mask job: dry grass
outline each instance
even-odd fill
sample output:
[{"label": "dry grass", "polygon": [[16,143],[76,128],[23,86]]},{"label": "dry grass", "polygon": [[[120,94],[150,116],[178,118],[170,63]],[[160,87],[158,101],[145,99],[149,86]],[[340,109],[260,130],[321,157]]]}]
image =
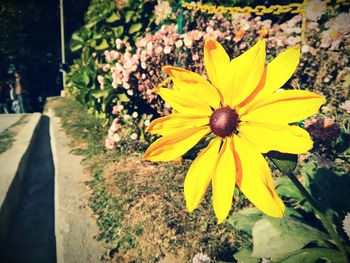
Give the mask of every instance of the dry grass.
[{"label": "dry grass", "polygon": [[137,258],[143,262],[156,258],[176,258],[178,262],[187,262],[197,253],[203,251],[213,257],[223,260],[232,259],[233,252],[238,245],[235,234],[231,228],[224,225],[217,225],[208,196],[194,213],[190,214],[186,210],[183,194],[183,187],[184,175],[189,163],[181,164],[152,164],[142,161],[138,155],[123,158],[116,162],[105,167],[103,176],[109,193],[117,199],[125,200],[123,210],[127,211],[124,217],[123,224],[139,230],[139,234],[136,240],[138,245],[121,255],[115,253],[114,258],[117,262],[125,261],[129,262]]}]

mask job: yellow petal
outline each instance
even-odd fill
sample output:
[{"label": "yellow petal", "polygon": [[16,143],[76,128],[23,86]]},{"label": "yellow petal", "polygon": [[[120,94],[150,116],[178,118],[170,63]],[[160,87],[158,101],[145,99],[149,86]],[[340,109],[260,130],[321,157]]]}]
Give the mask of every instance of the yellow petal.
[{"label": "yellow petal", "polygon": [[198,100],[200,100],[203,104],[207,104],[213,107],[213,108],[217,108],[220,104],[220,97],[218,89],[216,88],[200,75],[190,71],[181,68],[166,66],[162,68],[166,73],[170,75],[173,81],[175,90],[187,91],[194,97]]},{"label": "yellow petal", "polygon": [[266,161],[262,155],[251,145],[246,141],[238,136],[234,136],[234,148],[236,164],[237,178],[237,184],[243,193],[256,207],[269,216],[278,217],[283,217],[285,208],[283,202],[278,196],[275,190],[273,181],[270,170]]},{"label": "yellow petal", "polygon": [[265,86],[257,96],[257,98],[264,96],[269,95],[277,90],[283,86],[291,77],[295,71],[299,63],[300,57],[300,46],[296,46],[288,49],[279,54],[278,56],[267,65],[267,73],[266,77]]},{"label": "yellow petal", "polygon": [[286,124],[282,125],[260,123],[252,122],[241,124],[239,128],[240,134],[243,137],[252,144],[257,147],[258,151],[265,153],[272,150],[287,153],[301,154],[306,152],[312,148],[313,143],[308,132],[301,128],[296,126],[290,126]]},{"label": "yellow petal", "polygon": [[221,140],[222,139],[216,138],[210,142],[210,143],[196,158],[190,167],[187,173],[184,184],[184,192],[186,203],[187,209],[191,212],[197,207],[203,198],[210,182],[216,164],[216,160],[218,156]]},{"label": "yellow petal", "polygon": [[207,127],[203,127],[189,128],[183,129],[164,137],[160,138],[150,145],[143,157],[144,160],[155,161],[153,162],[162,161],[164,162],[173,160],[181,156],[189,150],[198,143],[200,139],[210,132],[210,128],[206,126]]},{"label": "yellow petal", "polygon": [[218,224],[222,223],[226,218],[230,210],[232,205],[232,201],[234,193],[236,178],[235,162],[233,154],[232,141],[232,137],[226,137],[225,141],[221,149],[218,157],[216,166],[212,180],[213,204],[214,211],[218,220]]},{"label": "yellow petal", "polygon": [[146,132],[151,132],[149,133],[165,136],[176,132],[185,128],[197,127],[201,127],[209,124],[209,116],[201,116],[187,115],[176,113],[159,118],[158,118],[151,122],[149,126],[147,127]]},{"label": "yellow petal", "polygon": [[265,49],[265,40],[259,40],[254,46],[247,51],[241,55],[233,59],[225,70],[225,79],[224,86],[221,89],[223,94],[224,100],[224,104],[233,107],[245,100],[256,88],[264,72],[266,52]]},{"label": "yellow petal", "polygon": [[230,61],[230,59],[228,55],[224,49],[221,44],[216,41],[211,39],[207,39],[204,46],[204,60],[205,66],[209,79],[214,86],[220,90],[222,89],[224,82],[225,72]]},{"label": "yellow petal", "polygon": [[212,114],[212,110],[209,104],[202,102],[204,101],[198,100],[197,94],[193,94],[192,92],[180,90],[173,90],[166,88],[161,88],[155,91],[163,98],[165,102],[169,104],[176,112],[186,114],[199,115],[203,114],[209,116]]},{"label": "yellow petal", "polygon": [[296,122],[306,118],[317,113],[320,107],[325,101],[324,97],[312,92],[300,90],[287,90],[285,91],[277,92],[265,97],[257,102],[251,103],[249,107],[245,109],[248,113],[244,113],[238,108],[238,112],[241,117],[241,121],[254,122],[285,124]]},{"label": "yellow petal", "polygon": [[296,69],[299,62],[300,56],[300,46],[296,46],[286,50],[281,53],[271,62],[265,66],[265,70],[260,81],[258,85],[252,94],[241,103],[240,103],[239,107],[245,107],[241,110],[243,111],[252,104],[266,96],[271,94],[283,86],[290,78],[293,74]]}]

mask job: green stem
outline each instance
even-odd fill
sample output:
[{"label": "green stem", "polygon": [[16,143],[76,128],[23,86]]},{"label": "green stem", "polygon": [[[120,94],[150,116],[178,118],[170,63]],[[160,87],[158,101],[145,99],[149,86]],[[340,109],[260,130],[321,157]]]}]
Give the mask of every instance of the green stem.
[{"label": "green stem", "polygon": [[293,173],[288,173],[287,175],[294,184],[303,195],[305,198],[311,205],[315,211],[318,215],[320,220],[334,241],[335,241],[338,248],[345,256],[347,259],[349,263],[350,261],[350,256],[347,251],[347,250],[341,241],[333,225],[329,220],[321,211],[320,205],[319,204],[309,193],[300,182]]}]

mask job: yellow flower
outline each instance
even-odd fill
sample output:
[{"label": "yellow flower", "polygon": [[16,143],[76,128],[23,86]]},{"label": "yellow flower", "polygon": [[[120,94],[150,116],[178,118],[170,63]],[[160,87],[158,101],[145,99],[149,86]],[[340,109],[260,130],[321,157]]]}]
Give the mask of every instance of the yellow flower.
[{"label": "yellow flower", "polygon": [[312,148],[313,143],[307,131],[295,125],[289,125],[316,113],[325,101],[323,97],[312,92],[300,90],[286,90],[275,92],[291,77],[299,62],[300,47],[288,48],[266,66],[265,61],[265,41],[259,40],[252,48],[231,61],[221,44],[209,38],[204,45],[204,61],[210,82],[198,74],[180,68],[167,66],[162,69],[170,75],[174,85],[174,89],[160,88],[155,91],[173,108],[174,113],[154,120],[148,128],[148,132],[162,136],[149,147],[143,157],[147,161],[171,161],[181,156],[193,147],[205,136],[212,133],[217,136],[202,150],[193,162],[185,178],[184,191],[187,209],[191,212],[198,206],[211,182],[213,207],[219,223],[224,221],[230,210],[236,184],[244,194],[255,206],[268,215],[275,217],[283,217],[285,208],[274,187],[274,182],[268,165],[262,154],[272,150],[288,153],[301,154]]}]

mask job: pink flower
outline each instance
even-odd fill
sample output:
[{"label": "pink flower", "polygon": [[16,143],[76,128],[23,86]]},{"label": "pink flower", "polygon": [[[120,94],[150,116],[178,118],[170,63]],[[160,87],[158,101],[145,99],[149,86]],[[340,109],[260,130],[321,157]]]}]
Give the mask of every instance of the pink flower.
[{"label": "pink flower", "polygon": [[113,149],[114,145],[114,141],[110,138],[109,137],[105,139],[105,147],[110,150]]},{"label": "pink flower", "polygon": [[104,89],[104,77],[100,75],[98,75],[97,79],[100,85],[100,88],[103,89]]},{"label": "pink flower", "polygon": [[176,49],[177,48],[181,48],[183,46],[183,42],[181,39],[175,42]]},{"label": "pink flower", "polygon": [[129,96],[133,96],[134,94],[133,90],[129,89],[128,88],[127,93]]},{"label": "pink flower", "polygon": [[168,46],[167,45],[164,49],[164,54],[170,54],[171,52],[171,48]]},{"label": "pink flower", "polygon": [[343,104],[340,105],[340,108],[344,109],[347,113],[350,113],[350,100],[346,100]]},{"label": "pink flower", "polygon": [[307,18],[312,21],[318,21],[321,17],[326,11],[327,5],[324,1],[318,0],[312,0],[305,6],[306,16]]},{"label": "pink flower", "polygon": [[116,105],[114,106],[113,106],[112,110],[112,114],[116,115],[124,109],[123,105]]},{"label": "pink flower", "polygon": [[158,55],[162,53],[163,52],[163,48],[161,46],[157,46],[155,50],[155,53]]}]

